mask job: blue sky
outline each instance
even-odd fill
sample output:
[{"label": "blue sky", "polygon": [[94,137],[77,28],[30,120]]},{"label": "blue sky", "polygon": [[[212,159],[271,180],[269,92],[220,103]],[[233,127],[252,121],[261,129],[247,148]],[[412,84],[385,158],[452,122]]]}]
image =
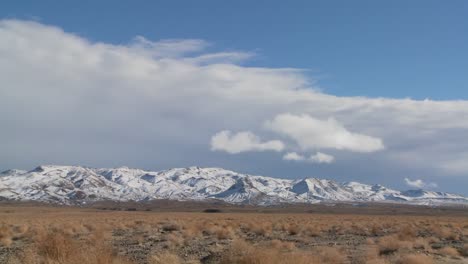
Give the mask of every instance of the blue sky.
[{"label": "blue sky", "polygon": [[213,42],[213,49],[253,51],[259,54],[249,65],[276,67],[289,67],[309,69],[312,76],[319,79],[322,89],[336,95],[358,95],[376,97],[450,99],[468,99],[468,82],[466,75],[468,68],[468,35],[467,2],[458,0],[447,2],[427,0],[403,1],[260,1],[106,1],[45,1],[6,1],[1,4],[0,16],[4,18],[17,18],[36,19],[44,23],[59,26],[66,30],[93,40],[114,43],[125,43],[136,35],[142,35],[152,40],[174,38],[198,38]]},{"label": "blue sky", "polygon": [[5,1],[0,4],[0,79],[0,91],[0,121],[7,129],[0,130],[0,169],[18,168],[29,169],[39,164],[74,164],[98,167],[131,166],[155,170],[195,165],[221,167],[247,173],[290,178],[298,178],[311,176],[369,183],[380,183],[397,189],[426,188],[468,194],[468,143],[465,136],[468,131],[468,33],[468,2],[461,1],[272,1],[55,1]]}]

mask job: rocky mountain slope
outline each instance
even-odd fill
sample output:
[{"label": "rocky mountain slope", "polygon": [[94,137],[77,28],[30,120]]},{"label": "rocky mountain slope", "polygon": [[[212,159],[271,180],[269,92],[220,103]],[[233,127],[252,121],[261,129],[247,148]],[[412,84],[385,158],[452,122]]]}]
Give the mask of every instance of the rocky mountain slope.
[{"label": "rocky mountain slope", "polygon": [[142,201],[158,199],[191,200],[197,200],[216,199],[231,203],[242,203],[264,205],[283,203],[313,203],[329,201],[372,202],[395,202],[419,204],[448,204],[459,203],[468,204],[468,198],[458,195],[446,193],[421,190],[400,191],[389,189],[380,185],[368,185],[355,182],[339,183],[331,180],[311,178],[297,180],[283,179],[242,174],[218,168],[201,168],[197,167],[179,168],[156,172],[124,167],[109,169],[98,169],[75,166],[40,166],[30,171],[10,170],[0,173],[0,199],[13,200],[28,200],[67,204],[85,203],[104,200],[123,201]]}]

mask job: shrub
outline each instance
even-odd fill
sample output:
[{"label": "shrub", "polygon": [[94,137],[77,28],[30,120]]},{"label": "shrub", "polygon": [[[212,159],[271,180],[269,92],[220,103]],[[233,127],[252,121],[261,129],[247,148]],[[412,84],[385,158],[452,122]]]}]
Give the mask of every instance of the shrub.
[{"label": "shrub", "polygon": [[210,209],[206,209],[202,212],[207,213],[219,213],[223,212],[219,209],[209,208]]},{"label": "shrub", "polygon": [[163,223],[162,230],[167,232],[178,231],[181,229],[180,225],[179,225],[175,223],[165,223],[164,225]]}]

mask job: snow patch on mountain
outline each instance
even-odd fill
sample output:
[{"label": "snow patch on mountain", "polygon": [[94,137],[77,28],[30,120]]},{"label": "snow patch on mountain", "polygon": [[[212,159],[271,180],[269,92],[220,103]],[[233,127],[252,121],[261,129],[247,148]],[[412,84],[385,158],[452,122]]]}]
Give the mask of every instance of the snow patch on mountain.
[{"label": "snow patch on mountain", "polygon": [[113,168],[108,169],[104,168],[97,169],[78,166],[68,166],[42,165],[30,171],[14,170],[8,170],[0,173],[0,199],[27,201],[25,200],[67,204],[74,204],[105,200],[120,201],[143,201],[159,199],[192,200],[218,199],[229,203],[265,205],[284,203],[312,203],[332,201],[369,202],[400,202],[418,204],[429,204],[468,203],[468,199],[460,195],[422,190],[399,191],[390,189],[380,185],[369,185],[356,182],[339,183],[332,180],[309,178],[297,180],[283,179],[243,174],[219,168],[202,168],[198,167],[178,168],[157,172],[125,167]]}]

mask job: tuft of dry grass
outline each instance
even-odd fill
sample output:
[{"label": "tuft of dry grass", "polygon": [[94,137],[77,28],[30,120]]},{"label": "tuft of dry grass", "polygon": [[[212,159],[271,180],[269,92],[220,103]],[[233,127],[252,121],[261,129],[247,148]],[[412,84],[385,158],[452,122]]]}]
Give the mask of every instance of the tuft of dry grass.
[{"label": "tuft of dry grass", "polygon": [[182,263],[182,261],[179,256],[172,253],[167,252],[165,253],[159,254],[150,256],[147,261],[148,263],[149,264],[178,264]]},{"label": "tuft of dry grass", "polygon": [[389,236],[385,236],[379,239],[378,244],[379,250],[379,254],[382,255],[390,254],[396,251],[400,248],[400,242],[396,236],[391,235]]},{"label": "tuft of dry grass", "polygon": [[385,260],[380,257],[379,250],[377,247],[378,246],[368,244],[368,247],[366,248],[364,256],[362,256],[362,257],[358,263],[375,264],[384,264],[385,262]]},{"label": "tuft of dry grass", "polygon": [[262,236],[266,237],[270,236],[273,228],[271,224],[267,223],[250,223],[248,227],[248,230],[258,236]]},{"label": "tuft of dry grass", "polygon": [[445,247],[441,249],[440,248],[439,253],[440,253],[444,255],[445,255],[453,257],[457,257],[461,255],[460,254],[457,249],[456,249],[452,247]]},{"label": "tuft of dry grass", "polygon": [[281,241],[276,239],[270,242],[272,248],[279,250],[286,251],[291,251],[295,249],[296,249],[296,247],[294,243],[292,242]]},{"label": "tuft of dry grass", "polygon": [[291,226],[290,224],[287,230],[290,236],[291,235],[298,235],[300,234],[302,230],[301,226],[300,226],[296,224],[292,224]]},{"label": "tuft of dry grass", "polygon": [[235,236],[235,232],[233,231],[231,227],[220,227],[215,230],[215,236],[219,239],[223,240],[224,239],[233,239]]},{"label": "tuft of dry grass", "polygon": [[180,246],[183,245],[184,241],[183,237],[180,236],[172,233],[170,233],[165,236],[165,241],[166,239],[168,248],[175,248]]},{"label": "tuft of dry grass", "polygon": [[413,248],[416,249],[421,250],[430,251],[432,250],[430,246],[428,241],[424,238],[417,238],[413,243]]},{"label": "tuft of dry grass", "polygon": [[346,256],[338,249],[334,247],[320,247],[315,250],[319,256],[320,262],[321,263],[340,264],[345,262],[346,260]]},{"label": "tuft of dry grass", "polygon": [[60,231],[52,230],[47,233],[39,233],[34,244],[17,257],[17,262],[25,264],[79,264],[83,263],[92,264],[130,264],[130,262],[113,254],[112,249],[107,245],[98,240],[93,240],[93,243],[88,242],[80,242],[74,239],[70,236]]},{"label": "tuft of dry grass", "polygon": [[315,237],[319,237],[321,234],[321,230],[315,225],[309,225],[305,227],[304,231],[308,236]]},{"label": "tuft of dry grass", "polygon": [[236,240],[231,247],[222,257],[220,263],[225,264],[315,264],[319,263],[316,257],[309,252],[295,251],[284,252],[273,248],[267,248],[255,247],[242,240]]},{"label": "tuft of dry grass", "polygon": [[438,238],[446,240],[457,240],[459,237],[457,233],[455,232],[451,228],[442,226],[438,225],[440,226],[433,227],[433,229],[432,231]]},{"label": "tuft of dry grass", "polygon": [[401,256],[397,262],[397,264],[431,264],[433,263],[433,259],[431,257],[421,254],[408,254],[408,255]]},{"label": "tuft of dry grass", "polygon": [[7,247],[10,247],[13,241],[12,238],[13,238],[13,234],[11,230],[8,226],[4,225],[0,227],[0,245]]},{"label": "tuft of dry grass", "polygon": [[40,234],[36,239],[36,246],[37,254],[45,258],[53,261],[62,262],[69,259],[73,257],[76,252],[78,247],[76,243],[70,236],[60,232],[50,232],[45,234]]},{"label": "tuft of dry grass", "polygon": [[409,225],[405,225],[403,228],[402,227],[398,233],[398,239],[401,241],[412,241],[417,237],[417,233],[415,229],[415,227]]},{"label": "tuft of dry grass", "polygon": [[467,257],[468,257],[468,244],[465,244],[461,250],[461,252],[460,252],[462,256]]}]

